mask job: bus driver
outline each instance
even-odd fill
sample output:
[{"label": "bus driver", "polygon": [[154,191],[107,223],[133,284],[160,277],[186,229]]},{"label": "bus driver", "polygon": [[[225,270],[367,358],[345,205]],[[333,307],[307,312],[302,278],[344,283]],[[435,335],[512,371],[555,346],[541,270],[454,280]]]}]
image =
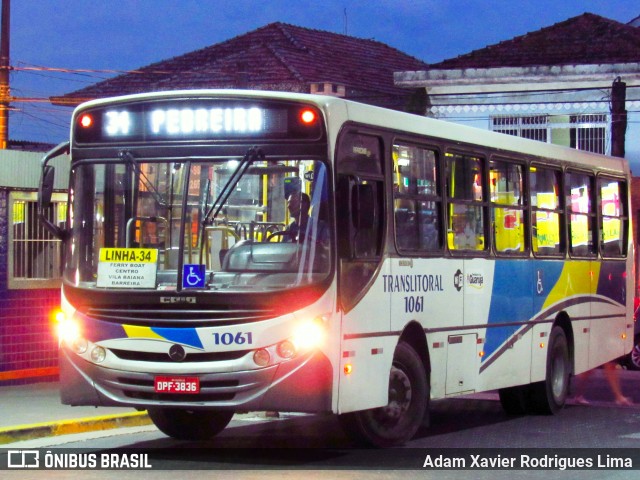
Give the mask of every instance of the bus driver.
[{"label": "bus driver", "polygon": [[287,199],[287,207],[290,215],[293,221],[287,228],[288,236],[290,241],[303,242],[308,232],[316,241],[324,243],[328,241],[328,233],[326,224],[322,220],[316,219],[316,224],[309,225],[311,200],[308,194],[301,192],[294,192]]}]

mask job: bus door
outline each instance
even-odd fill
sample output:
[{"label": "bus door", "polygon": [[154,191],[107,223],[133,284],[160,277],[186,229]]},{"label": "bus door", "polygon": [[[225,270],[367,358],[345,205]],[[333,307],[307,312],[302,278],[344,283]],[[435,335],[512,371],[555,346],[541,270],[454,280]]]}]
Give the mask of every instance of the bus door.
[{"label": "bus door", "polygon": [[388,275],[388,262],[383,264],[383,243],[385,222],[384,197],[384,180],[382,166],[382,139],[374,135],[366,134],[355,131],[344,132],[339,142],[337,157],[337,179],[336,196],[338,256],[338,302],[341,313],[341,356],[338,412],[342,413],[386,405],[388,401],[388,376],[397,338],[390,335],[390,299],[384,292],[384,280]]}]

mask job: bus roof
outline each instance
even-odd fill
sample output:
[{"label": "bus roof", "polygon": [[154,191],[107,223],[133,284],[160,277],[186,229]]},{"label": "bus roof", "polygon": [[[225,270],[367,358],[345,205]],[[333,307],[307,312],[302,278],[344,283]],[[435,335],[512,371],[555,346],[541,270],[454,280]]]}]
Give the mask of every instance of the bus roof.
[{"label": "bus roof", "polygon": [[[198,90],[179,90],[144,93],[93,100],[79,105],[75,111],[113,103],[150,100],[166,98],[205,97],[237,97],[263,99],[277,99],[311,103],[327,112],[335,113],[334,118],[342,117],[342,121],[350,121],[407,133],[442,139],[456,143],[494,148],[505,153],[514,152],[534,157],[571,163],[614,173],[631,173],[626,159],[597,154],[477,128],[356,102],[332,96],[285,92],[230,89],[200,89]],[[330,136],[335,136],[338,132],[331,132]]]}]

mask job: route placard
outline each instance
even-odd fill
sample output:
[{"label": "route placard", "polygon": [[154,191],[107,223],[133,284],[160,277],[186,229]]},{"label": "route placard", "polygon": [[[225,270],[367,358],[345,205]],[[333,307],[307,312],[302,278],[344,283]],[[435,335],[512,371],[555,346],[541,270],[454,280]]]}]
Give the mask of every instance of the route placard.
[{"label": "route placard", "polygon": [[99,255],[97,286],[108,288],[156,288],[158,249],[128,248],[101,248]]}]

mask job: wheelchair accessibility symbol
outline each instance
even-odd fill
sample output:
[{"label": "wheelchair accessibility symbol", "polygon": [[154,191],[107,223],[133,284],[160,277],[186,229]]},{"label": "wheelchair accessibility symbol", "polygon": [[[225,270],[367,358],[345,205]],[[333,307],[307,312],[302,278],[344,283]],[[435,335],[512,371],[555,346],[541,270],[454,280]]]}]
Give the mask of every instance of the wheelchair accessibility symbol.
[{"label": "wheelchair accessibility symbol", "polygon": [[205,265],[191,264],[184,264],[183,267],[182,284],[182,288],[204,288],[206,283]]}]

